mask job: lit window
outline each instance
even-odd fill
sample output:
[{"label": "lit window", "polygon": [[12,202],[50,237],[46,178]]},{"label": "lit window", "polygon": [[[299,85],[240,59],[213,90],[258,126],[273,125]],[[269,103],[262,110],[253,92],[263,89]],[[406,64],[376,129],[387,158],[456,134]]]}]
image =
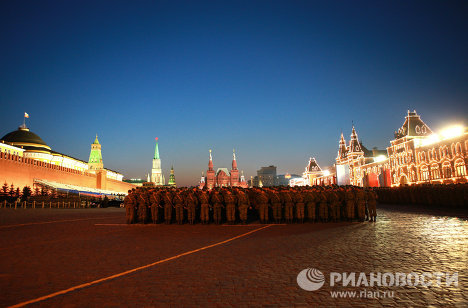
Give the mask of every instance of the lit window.
[{"label": "lit window", "polygon": [[452,176],[452,170],[450,164],[445,164],[442,169],[443,177],[446,178],[451,178]]},{"label": "lit window", "polygon": [[455,170],[456,176],[466,176],[466,168],[464,162],[461,160],[455,162]]},{"label": "lit window", "polygon": [[429,172],[427,166],[423,166],[421,169],[421,180],[425,181],[429,180]]},{"label": "lit window", "polygon": [[432,166],[431,167],[432,178],[434,179],[439,179],[440,177],[440,171],[438,166],[437,165],[434,165]]}]

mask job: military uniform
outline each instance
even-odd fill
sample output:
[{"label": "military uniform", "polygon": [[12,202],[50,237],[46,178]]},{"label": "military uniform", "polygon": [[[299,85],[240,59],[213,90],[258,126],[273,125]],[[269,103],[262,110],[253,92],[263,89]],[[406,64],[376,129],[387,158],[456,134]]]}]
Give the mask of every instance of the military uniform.
[{"label": "military uniform", "polygon": [[184,199],[182,194],[184,193],[180,192],[176,192],[174,196],[173,201],[176,212],[176,220],[178,224],[182,224],[184,219]]},{"label": "military uniform", "polygon": [[160,209],[161,197],[159,193],[155,191],[151,191],[150,199],[151,205],[151,219],[153,223],[157,223],[159,219],[159,213]]},{"label": "military uniform", "polygon": [[340,220],[340,205],[339,198],[338,194],[334,191],[329,191],[328,195],[329,197],[329,215],[332,221],[336,222]]},{"label": "military uniform", "polygon": [[236,201],[235,196],[230,192],[228,190],[224,196],[224,201],[226,205],[226,217],[228,222],[232,224],[233,223],[235,222],[236,218]]},{"label": "military uniform", "polygon": [[315,196],[315,192],[314,192],[310,190],[305,191],[304,200],[307,210],[307,217],[309,221],[314,222],[316,219],[316,207]]},{"label": "military uniform", "polygon": [[215,223],[220,224],[222,220],[222,208],[224,207],[222,203],[222,197],[218,191],[213,191],[212,193],[211,200],[211,204],[213,208],[213,218],[215,221]]},{"label": "military uniform", "polygon": [[206,191],[202,191],[199,195],[200,211],[200,220],[205,224],[209,222],[209,212],[210,208],[209,199],[208,193]]},{"label": "military uniform", "polygon": [[356,191],[356,197],[357,217],[359,221],[364,221],[365,217],[366,203],[366,198],[364,190],[362,188],[358,188]]},{"label": "military uniform", "polygon": [[303,192],[301,191],[295,191],[293,194],[295,204],[296,212],[296,217],[298,221],[298,222],[303,223],[305,214],[304,211],[305,206],[304,201]]},{"label": "military uniform", "polygon": [[377,195],[374,190],[370,190],[367,194],[368,194],[367,200],[369,215],[370,221],[374,221],[375,223],[377,214],[376,212],[377,200]]},{"label": "military uniform", "polygon": [[185,199],[185,207],[187,211],[187,217],[190,224],[194,224],[196,216],[197,199],[194,194],[194,192],[188,192]]},{"label": "military uniform", "polygon": [[346,217],[348,221],[350,221],[354,220],[355,216],[355,196],[354,192],[351,188],[347,188],[345,193],[346,211]]},{"label": "military uniform", "polygon": [[146,191],[144,191],[140,190],[137,195],[138,197],[138,218],[141,223],[146,223],[148,222],[149,214],[148,216],[149,208],[149,200],[148,200]]},{"label": "military uniform", "polygon": [[283,190],[280,194],[284,207],[284,215],[286,222],[291,223],[292,223],[294,216],[293,212],[294,206],[290,192]]},{"label": "military uniform", "polygon": [[282,207],[281,198],[278,191],[271,191],[269,195],[270,199],[271,206],[273,210],[273,217],[276,223],[280,223],[282,219]]},{"label": "military uniform", "polygon": [[125,207],[126,211],[126,220],[127,224],[131,224],[136,223],[136,219],[137,215],[136,216],[137,201],[136,203],[134,192],[129,192],[129,194],[125,197],[124,202]]},{"label": "military uniform", "polygon": [[248,217],[248,209],[250,205],[248,195],[243,191],[239,191],[237,195],[237,199],[239,212],[239,217],[243,224],[244,222],[244,225],[247,221]]},{"label": "military uniform", "polygon": [[268,204],[268,197],[265,191],[259,190],[257,192],[256,199],[257,209],[259,213],[260,219],[261,222],[264,223],[268,222],[269,217],[268,212],[269,209]]},{"label": "military uniform", "polygon": [[328,205],[327,200],[328,202],[328,196],[326,191],[322,190],[317,193],[319,203],[318,206],[319,219],[323,222],[327,222],[329,217],[328,209]]},{"label": "military uniform", "polygon": [[167,191],[164,193],[163,202],[164,200],[164,219],[166,224],[170,224],[172,219],[173,204],[171,192]]}]

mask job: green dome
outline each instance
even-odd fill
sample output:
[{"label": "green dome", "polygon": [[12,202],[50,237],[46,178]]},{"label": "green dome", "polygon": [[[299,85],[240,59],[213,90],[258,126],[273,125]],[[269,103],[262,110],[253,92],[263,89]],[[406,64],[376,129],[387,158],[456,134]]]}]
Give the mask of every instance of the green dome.
[{"label": "green dome", "polygon": [[0,139],[5,142],[19,147],[21,146],[27,149],[45,149],[50,150],[50,147],[36,134],[30,131],[25,127],[21,126],[15,131],[11,132],[7,134]]}]

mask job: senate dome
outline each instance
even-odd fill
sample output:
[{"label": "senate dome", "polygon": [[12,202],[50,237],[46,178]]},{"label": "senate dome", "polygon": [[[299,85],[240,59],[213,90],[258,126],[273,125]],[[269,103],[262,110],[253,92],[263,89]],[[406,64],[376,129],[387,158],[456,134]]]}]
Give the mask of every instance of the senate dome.
[{"label": "senate dome", "polygon": [[25,126],[21,126],[16,130],[11,132],[2,137],[1,140],[11,145],[24,148],[26,150],[41,151],[45,151],[50,152],[51,148],[36,134],[32,132]]}]

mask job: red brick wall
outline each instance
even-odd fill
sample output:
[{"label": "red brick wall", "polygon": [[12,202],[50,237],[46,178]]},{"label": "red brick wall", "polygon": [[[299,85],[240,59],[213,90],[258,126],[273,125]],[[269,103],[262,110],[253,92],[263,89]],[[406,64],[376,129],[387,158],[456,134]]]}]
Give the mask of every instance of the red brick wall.
[{"label": "red brick wall", "polygon": [[[52,181],[74,185],[93,188],[97,188],[97,179],[96,175],[50,164],[30,159],[4,153],[0,153],[0,187],[5,182],[9,185],[13,184],[16,187],[21,187],[28,186],[33,187],[34,179],[39,179]],[[114,180],[108,179],[106,187],[108,190],[121,191],[126,191],[136,186],[131,184]]]}]

